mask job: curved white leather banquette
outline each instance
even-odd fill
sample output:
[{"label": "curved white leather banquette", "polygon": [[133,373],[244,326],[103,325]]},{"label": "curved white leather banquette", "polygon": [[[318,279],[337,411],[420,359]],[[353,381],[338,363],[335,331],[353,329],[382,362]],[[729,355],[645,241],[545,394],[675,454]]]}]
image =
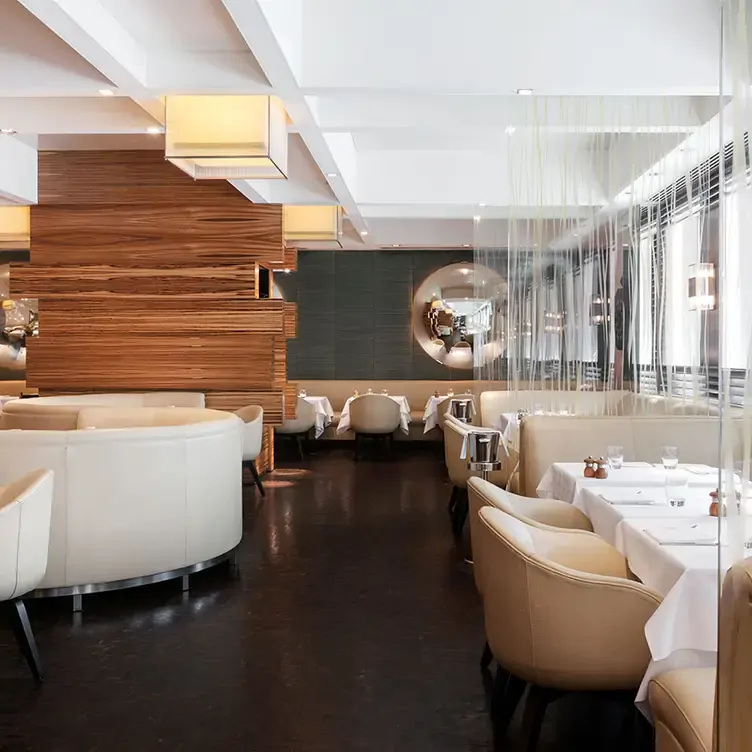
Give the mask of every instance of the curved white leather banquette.
[{"label": "curved white leather banquette", "polygon": [[66,588],[131,579],[188,567],[226,554],[239,543],[242,533],[242,420],[227,412],[189,408],[123,408],[85,407],[75,416],[79,430],[0,430],[0,486],[40,466],[55,471],[47,571],[39,588]]},{"label": "curved white leather banquette", "polygon": [[0,428],[10,429],[14,428],[48,430],[72,430],[76,428],[79,409],[83,407],[170,407],[203,408],[205,404],[204,393],[180,392],[151,392],[149,393],[125,393],[66,395],[18,400],[6,404],[0,417]]}]

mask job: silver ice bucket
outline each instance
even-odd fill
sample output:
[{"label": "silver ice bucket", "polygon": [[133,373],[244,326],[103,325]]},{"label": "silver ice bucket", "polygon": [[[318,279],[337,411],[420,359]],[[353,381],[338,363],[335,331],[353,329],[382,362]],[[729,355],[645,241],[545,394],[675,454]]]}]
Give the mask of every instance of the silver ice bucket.
[{"label": "silver ice bucket", "polygon": [[472,419],[472,399],[450,399],[449,410],[451,415],[460,421],[466,423],[470,423]]},{"label": "silver ice bucket", "polygon": [[473,471],[489,472],[501,469],[502,464],[499,459],[502,437],[501,431],[470,431],[467,436],[467,448],[468,468]]}]

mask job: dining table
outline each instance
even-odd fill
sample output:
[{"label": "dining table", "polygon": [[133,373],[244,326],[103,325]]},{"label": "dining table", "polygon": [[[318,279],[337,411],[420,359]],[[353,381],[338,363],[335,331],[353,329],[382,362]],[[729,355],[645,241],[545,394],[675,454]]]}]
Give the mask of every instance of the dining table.
[{"label": "dining table", "polygon": [[331,423],[334,417],[334,412],[331,404],[328,398],[324,396],[312,396],[307,395],[302,397],[307,402],[313,406],[315,411],[315,416],[314,433],[316,438],[320,437]]},{"label": "dining table", "polygon": [[[400,409],[400,429],[405,434],[409,434],[409,427],[411,420],[410,406],[405,395],[385,395],[397,403]],[[336,431],[338,435],[344,433],[350,428],[350,403],[359,395],[352,395],[347,400],[344,405]]]},{"label": "dining table", "polygon": [[[733,560],[728,518],[710,517],[711,491],[717,487],[718,470],[704,465],[687,465],[678,467],[690,482],[682,491],[684,506],[672,506],[667,499],[666,475],[677,471],[642,463],[611,470],[606,480],[581,478],[583,466],[576,463],[558,463],[544,477],[539,487],[539,496],[552,495],[571,502],[589,518],[594,532],[622,553],[631,571],[640,581],[660,594],[664,599],[645,626],[645,634],[652,658],[636,697],[637,704],[648,717],[647,689],[651,677],[673,669],[715,666],[717,659],[719,584]],[[752,540],[752,519],[742,531],[744,540]],[[737,528],[745,523],[743,518],[736,521]],[[748,545],[743,551],[752,556]]]}]

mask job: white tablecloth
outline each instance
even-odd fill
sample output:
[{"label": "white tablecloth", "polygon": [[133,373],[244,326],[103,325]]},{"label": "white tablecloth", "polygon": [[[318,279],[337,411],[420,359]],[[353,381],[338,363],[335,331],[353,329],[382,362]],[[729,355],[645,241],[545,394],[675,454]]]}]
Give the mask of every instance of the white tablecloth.
[{"label": "white tablecloth", "polygon": [[315,408],[315,437],[318,438],[322,435],[326,427],[331,424],[334,417],[334,412],[328,398],[321,396],[306,396],[304,399]]},{"label": "white tablecloth", "polygon": [[[439,416],[438,409],[441,402],[451,397],[453,398],[470,400],[472,402],[472,395],[448,395],[438,396],[432,395],[427,402],[425,408],[423,417],[424,427],[424,433],[428,432],[438,425],[439,421]],[[470,414],[474,413],[474,402]],[[446,410],[449,406],[449,403],[446,403]]]},{"label": "white tablecloth", "polygon": [[580,490],[576,503],[590,518],[595,532],[616,547],[626,558],[632,571],[644,583],[664,595],[664,601],[646,625],[645,631],[652,659],[636,699],[645,711],[649,678],[659,673],[679,668],[714,666],[716,662],[719,566],[723,575],[732,562],[728,547],[716,543],[725,540],[725,533],[719,526],[718,519],[708,516],[710,500],[708,488],[689,488],[685,507],[675,509],[665,502],[665,489],[655,486],[628,487],[618,486],[595,488],[591,486]]},{"label": "white tablecloth", "polygon": [[[390,399],[394,400],[400,406],[400,428],[405,434],[409,434],[409,425],[411,421],[409,404],[405,396],[392,395],[388,395]],[[349,397],[344,406],[337,428],[337,434],[345,433],[350,427],[350,404],[355,397]]]},{"label": "white tablecloth", "polygon": [[[627,487],[636,488],[657,487],[663,490],[667,472],[672,472],[643,462],[625,462],[623,468],[616,470],[610,470],[608,478],[601,480],[584,477],[584,463],[561,462],[553,464],[544,475],[537,488],[538,497],[552,498],[577,504],[579,496],[584,488],[597,488],[601,493],[603,489],[615,487]],[[701,465],[681,465],[681,469],[686,473],[690,487],[706,488],[711,490],[717,487],[718,474],[715,469]]]}]

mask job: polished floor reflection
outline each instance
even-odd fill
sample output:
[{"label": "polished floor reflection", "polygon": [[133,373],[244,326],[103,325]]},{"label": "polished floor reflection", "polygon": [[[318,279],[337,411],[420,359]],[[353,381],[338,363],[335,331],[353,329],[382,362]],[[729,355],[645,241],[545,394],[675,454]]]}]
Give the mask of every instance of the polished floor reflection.
[{"label": "polished floor reflection", "polygon": [[[73,622],[69,600],[29,604],[48,681],[36,690],[5,628],[0,633],[0,750],[46,752],[68,751],[235,750],[317,752],[450,752],[493,749],[478,659],[483,642],[482,613],[470,572],[452,541],[445,507],[450,491],[439,455],[415,450],[390,462],[364,461],[354,464],[349,453],[321,452],[299,468],[283,467],[266,478],[267,500],[260,504],[250,487],[246,494],[246,535],[239,554],[240,576],[234,579],[226,567],[196,575],[189,598],[182,597],[178,583],[86,598],[81,624]],[[609,749],[621,730],[622,710],[602,703],[572,697],[553,707],[538,750],[542,752],[580,748]]]}]

